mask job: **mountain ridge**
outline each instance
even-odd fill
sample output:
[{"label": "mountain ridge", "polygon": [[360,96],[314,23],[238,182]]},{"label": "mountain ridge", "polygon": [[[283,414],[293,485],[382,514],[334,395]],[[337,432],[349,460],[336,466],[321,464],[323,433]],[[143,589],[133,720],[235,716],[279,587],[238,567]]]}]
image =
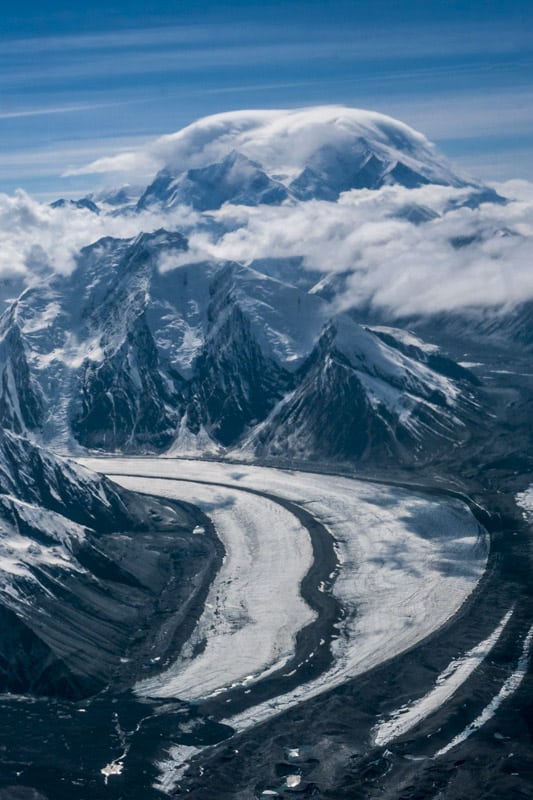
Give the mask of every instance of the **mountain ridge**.
[{"label": "mountain ridge", "polygon": [[[3,424],[41,436],[52,446],[135,452],[175,452],[178,439],[210,438],[212,448],[237,448],[250,439],[254,427],[264,422],[277,404],[307,380],[306,364],[323,350],[324,332],[335,312],[324,299],[288,282],[235,262],[184,264],[161,272],[158,266],[163,257],[180,259],[187,254],[187,241],[181,234],[161,230],[125,241],[108,239],[85,250],[74,273],[34,287],[0,319],[4,342],[17,341],[17,348],[4,347],[5,361],[0,363],[4,384],[12,390],[3,392]],[[417,349],[407,354],[382,342],[380,337],[340,315],[335,322],[344,332],[342,357],[357,371],[357,363],[366,362],[355,394],[364,394],[366,413],[377,413],[378,406],[406,419],[416,407],[442,395],[450,401],[459,393],[454,379],[472,391],[458,367],[453,378],[440,378]],[[25,368],[18,370],[19,385],[8,382],[15,356]],[[409,402],[401,407],[390,400],[390,391],[409,394]],[[452,418],[451,405],[444,399],[432,413]],[[91,279],[82,296],[79,289],[86,268],[91,270]],[[388,364],[380,384],[374,383],[382,364]],[[45,408],[54,408],[52,417],[46,417]]]}]

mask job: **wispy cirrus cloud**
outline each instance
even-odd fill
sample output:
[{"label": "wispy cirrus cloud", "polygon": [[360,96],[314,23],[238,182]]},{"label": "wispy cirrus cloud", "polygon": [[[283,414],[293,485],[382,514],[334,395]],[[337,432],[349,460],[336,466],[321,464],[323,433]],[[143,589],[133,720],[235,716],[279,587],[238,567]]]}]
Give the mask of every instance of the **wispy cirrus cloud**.
[{"label": "wispy cirrus cloud", "polygon": [[51,115],[80,113],[92,111],[99,109],[112,108],[125,104],[120,102],[103,102],[101,103],[95,103],[77,104],[61,106],[46,106],[39,108],[27,108],[15,109],[8,111],[0,111],[0,120],[19,119],[19,118],[45,116]]},{"label": "wispy cirrus cloud", "polygon": [[412,21],[391,25],[384,21],[378,26],[366,24],[362,15],[357,27],[343,26],[331,16],[315,24],[309,23],[300,27],[263,21],[259,23],[243,18],[238,26],[232,21],[218,21],[214,23],[196,22],[179,25],[127,27],[99,32],[25,37],[8,39],[3,43],[2,56],[39,53],[112,50],[119,55],[121,51],[155,48],[166,46],[194,48],[223,41],[230,47],[244,43],[263,41],[273,46],[307,42],[310,50],[321,41],[340,44],[351,44],[354,57],[379,60],[406,56],[410,58],[427,55],[516,54],[531,48],[531,40],[527,27],[519,28],[512,21],[500,20],[496,23],[489,17],[469,22],[463,19],[456,25]]},{"label": "wispy cirrus cloud", "polygon": [[[60,142],[75,131],[78,138],[94,144],[93,162],[99,156],[99,140],[108,135],[145,135],[174,130],[200,116],[239,107],[273,107],[314,105],[334,102],[375,109],[401,118],[443,143],[462,136],[464,152],[477,153],[477,140],[489,143],[487,133],[507,136],[511,151],[515,134],[532,134],[533,126],[526,106],[532,107],[533,46],[527,22],[519,25],[513,13],[471,16],[447,12],[443,3],[441,19],[422,13],[380,15],[370,7],[364,11],[346,2],[341,16],[335,0],[323,14],[313,7],[305,17],[292,15],[293,24],[286,24],[286,8],[271,16],[236,9],[230,21],[221,14],[177,14],[165,25],[145,26],[146,16],[123,14],[121,28],[107,26],[99,31],[57,32],[44,36],[3,36],[0,60],[1,121],[5,123],[3,142],[11,141],[15,150],[23,140],[33,150],[45,140]],[[21,183],[30,188],[34,185],[27,174]],[[123,112],[109,113],[118,104],[123,104]],[[56,186],[66,169],[56,171]],[[82,192],[88,183],[79,181]],[[14,186],[10,178],[4,188]]]},{"label": "wispy cirrus cloud", "polygon": [[491,89],[482,93],[469,91],[442,92],[437,96],[428,92],[415,97],[398,95],[387,99],[387,106],[392,117],[397,115],[416,128],[423,128],[426,135],[435,140],[461,139],[502,134],[512,136],[533,130],[533,89],[529,87],[520,87],[512,90]]}]

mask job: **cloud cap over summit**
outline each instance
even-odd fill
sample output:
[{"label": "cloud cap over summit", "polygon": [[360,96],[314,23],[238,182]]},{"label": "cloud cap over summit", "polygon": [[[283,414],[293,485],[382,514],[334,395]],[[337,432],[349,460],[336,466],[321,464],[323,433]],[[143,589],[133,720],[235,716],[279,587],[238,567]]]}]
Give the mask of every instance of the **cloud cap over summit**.
[{"label": "cloud cap over summit", "polygon": [[389,161],[401,160],[405,165],[422,172],[432,182],[457,184],[457,179],[450,167],[424,135],[391,117],[376,112],[340,106],[319,106],[301,109],[233,111],[205,117],[175,133],[163,136],[141,149],[99,159],[77,170],[76,173],[96,173],[119,172],[146,174],[166,167],[176,173],[193,168],[200,168],[220,161],[235,151],[260,164],[267,171],[294,176],[307,165],[312,158],[325,147],[354,156],[366,148]]}]

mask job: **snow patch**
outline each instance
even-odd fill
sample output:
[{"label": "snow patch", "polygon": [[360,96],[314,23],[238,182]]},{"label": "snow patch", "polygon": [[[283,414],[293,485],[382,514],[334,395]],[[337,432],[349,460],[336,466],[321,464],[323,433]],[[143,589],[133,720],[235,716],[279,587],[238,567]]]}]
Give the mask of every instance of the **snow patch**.
[{"label": "snow patch", "polygon": [[376,326],[372,325],[367,327],[370,331],[374,331],[378,333],[383,333],[388,335],[399,341],[407,347],[414,347],[428,354],[436,353],[439,349],[437,345],[434,345],[424,341],[409,331],[398,328],[385,326]]},{"label": "snow patch", "polygon": [[174,792],[178,786],[180,780],[183,776],[188,768],[190,760],[206,748],[183,745],[175,745],[169,748],[167,758],[156,763],[159,773],[158,777],[153,787],[166,794],[170,794]]},{"label": "snow patch", "polygon": [[404,705],[393,713],[390,719],[381,723],[373,730],[374,743],[379,746],[387,745],[391,741],[406,733],[444,704],[470,676],[488,655],[499,639],[513,612],[512,608],[503,617],[498,625],[488,638],[478,644],[463,656],[453,660],[437,678],[435,687],[420,699],[409,705]]},{"label": "snow patch", "polygon": [[524,640],[522,651],[515,670],[506,680],[498,693],[476,718],[473,722],[468,725],[464,730],[450,741],[447,745],[436,752],[434,757],[437,758],[447,753],[452,749],[467,739],[489,721],[503,702],[514,694],[518,689],[528,672],[529,666],[531,644],[533,639],[533,626],[531,626],[527,635]]},{"label": "snow patch", "polygon": [[528,521],[533,522],[533,484],[525,490],[519,493],[515,497],[516,503],[525,511],[524,516]]}]

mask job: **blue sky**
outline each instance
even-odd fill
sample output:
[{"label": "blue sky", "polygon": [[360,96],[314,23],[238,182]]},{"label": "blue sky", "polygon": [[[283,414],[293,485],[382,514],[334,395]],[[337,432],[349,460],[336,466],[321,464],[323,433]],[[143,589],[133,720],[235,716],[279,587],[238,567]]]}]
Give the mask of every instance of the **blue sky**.
[{"label": "blue sky", "polygon": [[424,132],[463,169],[490,181],[516,177],[533,179],[533,2],[492,0],[406,0],[273,2],[208,0],[202,2],[153,0],[94,0],[83,9],[72,2],[9,2],[3,6],[0,70],[0,191],[10,192],[19,186],[45,199],[61,195],[82,194],[106,178],[90,175],[62,177],[63,173],[98,158],[135,147],[211,113],[242,108],[270,108],[337,103],[373,109],[395,116]]}]

